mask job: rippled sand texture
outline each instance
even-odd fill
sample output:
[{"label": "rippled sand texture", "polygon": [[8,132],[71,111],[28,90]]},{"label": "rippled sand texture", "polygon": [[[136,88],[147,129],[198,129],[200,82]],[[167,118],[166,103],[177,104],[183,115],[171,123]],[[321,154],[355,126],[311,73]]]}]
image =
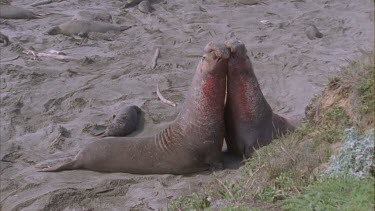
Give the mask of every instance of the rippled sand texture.
[{"label": "rippled sand texture", "polygon": [[[11,4],[26,8],[40,14],[49,14],[43,18],[30,20],[1,20],[0,31],[10,38],[11,44],[1,48],[1,165],[1,210],[71,210],[115,210],[138,210],[166,208],[171,199],[203,189],[200,187],[213,179],[208,172],[189,176],[157,175],[144,176],[121,173],[107,174],[80,170],[55,173],[40,173],[35,171],[34,165],[47,159],[74,155],[93,137],[90,133],[105,127],[112,116],[124,105],[136,104],[144,111],[145,127],[132,135],[147,135],[158,131],[175,118],[179,112],[204,46],[211,40],[223,41],[232,37],[240,38],[246,45],[264,94],[275,112],[287,115],[303,114],[306,106],[314,94],[319,93],[329,77],[338,73],[340,66],[346,65],[347,61],[360,54],[360,49],[369,50],[373,48],[373,1],[331,0],[308,0],[304,1],[278,0],[266,0],[256,5],[241,5],[230,1],[200,0],[177,0],[157,1],[153,3],[154,11],[150,14],[141,13],[137,8],[121,9],[123,3],[118,0],[80,0],[62,1],[36,7],[28,6],[34,1],[24,0],[13,0]],[[79,10],[104,11],[112,15],[112,23],[133,28],[119,33],[108,33],[79,44],[81,40],[62,35],[52,36],[46,34],[47,29],[72,19]],[[34,61],[31,56],[20,53],[21,49],[32,48],[38,52],[46,52],[51,49],[62,51],[75,60],[61,61],[43,57]],[[314,24],[324,36],[319,39],[309,40],[304,32],[308,24]],[[179,104],[176,108],[162,103],[156,95],[156,83],[166,98]],[[159,46],[161,55],[155,68],[151,69],[151,61],[155,51]],[[238,173],[234,170],[225,170],[218,173],[222,177],[229,176],[233,179]],[[4,62],[19,55],[16,60]]]}]

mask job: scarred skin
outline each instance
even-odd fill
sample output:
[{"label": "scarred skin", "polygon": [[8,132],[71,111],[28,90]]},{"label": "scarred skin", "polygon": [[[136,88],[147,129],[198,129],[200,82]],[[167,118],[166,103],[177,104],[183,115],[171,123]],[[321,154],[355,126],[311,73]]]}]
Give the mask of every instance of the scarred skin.
[{"label": "scarred skin", "polygon": [[225,111],[225,115],[226,133],[225,137],[228,147],[228,151],[235,153],[248,159],[255,149],[268,144],[275,138],[279,137],[289,131],[294,130],[294,127],[284,118],[274,113],[269,105],[263,95],[256,77],[250,60],[247,55],[247,51],[244,44],[239,41],[231,40],[226,42],[227,47],[231,50],[231,54],[228,65],[227,97]]},{"label": "scarred skin", "polygon": [[39,165],[40,171],[55,171],[79,169],[85,169],[104,172],[124,172],[138,174],[185,174],[203,171],[212,168],[221,168],[222,164],[222,154],[221,150],[224,137],[224,103],[229,52],[225,45],[210,43],[204,48],[204,54],[196,70],[193,80],[182,109],[180,113],[174,122],[155,136],[139,138],[129,137],[122,137],[106,138],[92,142],[88,145],[73,159],[69,159],[63,162],[57,163],[51,166]]}]

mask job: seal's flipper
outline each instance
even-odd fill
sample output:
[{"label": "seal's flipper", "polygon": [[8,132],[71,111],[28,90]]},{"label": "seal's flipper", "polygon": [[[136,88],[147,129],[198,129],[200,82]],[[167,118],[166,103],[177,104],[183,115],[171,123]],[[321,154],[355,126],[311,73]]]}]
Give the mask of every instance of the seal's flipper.
[{"label": "seal's flipper", "polygon": [[121,26],[120,29],[120,31],[124,31],[129,29],[133,27],[131,26]]},{"label": "seal's flipper", "polygon": [[76,161],[70,158],[66,158],[64,159],[60,159],[48,161],[44,164],[41,164],[34,167],[38,169],[36,170],[39,172],[55,172],[65,170],[71,170],[76,169],[75,167]]},{"label": "seal's flipper", "polygon": [[105,131],[103,131],[93,134],[94,136],[105,137]]}]

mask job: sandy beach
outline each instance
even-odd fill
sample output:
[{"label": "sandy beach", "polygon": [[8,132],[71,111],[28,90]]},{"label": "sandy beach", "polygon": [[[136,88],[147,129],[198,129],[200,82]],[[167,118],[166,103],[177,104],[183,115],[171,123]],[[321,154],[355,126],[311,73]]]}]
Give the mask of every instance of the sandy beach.
[{"label": "sandy beach", "polygon": [[[74,155],[94,138],[93,134],[105,128],[114,114],[126,105],[135,104],[143,110],[143,119],[139,129],[129,136],[147,136],[158,132],[175,119],[180,110],[204,47],[210,41],[223,42],[227,39],[238,38],[245,43],[264,95],[275,112],[285,116],[303,115],[305,108],[313,96],[321,91],[329,78],[339,73],[340,67],[345,66],[364,51],[372,50],[374,46],[374,2],[366,0],[265,0],[255,4],[240,4],[255,1],[203,0],[169,0],[152,2],[153,12],[148,14],[142,13],[137,7],[123,8],[124,2],[117,0],[102,1],[98,0],[87,0],[55,1],[49,4],[33,7],[31,0],[12,0],[11,5],[18,6],[42,15],[41,18],[27,20],[1,19],[0,32],[9,37],[10,45],[0,47],[1,166],[0,209],[5,211],[10,210],[152,210],[165,209],[171,201],[179,196],[202,190],[203,186],[213,179],[211,171],[186,176],[164,175],[136,175],[124,173],[102,173],[80,170],[51,173],[36,172],[35,165],[46,160]],[[94,34],[88,39],[59,35],[52,36],[46,33],[50,28],[71,20],[81,11],[88,11],[94,14],[106,14],[104,21],[121,26],[132,26],[125,31]],[[22,53],[23,49],[32,49],[36,52],[45,53],[51,50],[61,51],[70,58],[64,61],[46,57],[35,58]],[[322,38],[309,39],[305,31],[313,23],[322,34]],[[237,169],[226,169],[215,173],[219,178],[236,178]],[[174,107],[161,102],[156,94],[157,83],[164,97],[178,104]],[[152,59],[158,47],[160,52],[155,68],[152,68]]]}]

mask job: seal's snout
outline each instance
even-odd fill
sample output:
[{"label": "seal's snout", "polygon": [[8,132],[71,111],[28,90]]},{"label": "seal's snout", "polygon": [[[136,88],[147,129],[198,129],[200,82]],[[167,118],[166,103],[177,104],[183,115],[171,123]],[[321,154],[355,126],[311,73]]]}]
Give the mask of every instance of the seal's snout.
[{"label": "seal's snout", "polygon": [[227,40],[225,43],[226,47],[231,50],[229,51],[232,53],[233,53],[245,55],[247,54],[247,51],[245,46],[240,40],[234,39],[230,39],[232,40]]},{"label": "seal's snout", "polygon": [[225,44],[219,43],[210,42],[205,46],[204,51],[205,53],[209,53],[213,52],[214,53],[216,57],[224,59],[228,59],[230,57],[230,53],[228,49]]},{"label": "seal's snout", "polygon": [[59,27],[54,27],[52,28],[46,32],[46,34],[51,35],[57,35],[58,34],[60,30]]}]

